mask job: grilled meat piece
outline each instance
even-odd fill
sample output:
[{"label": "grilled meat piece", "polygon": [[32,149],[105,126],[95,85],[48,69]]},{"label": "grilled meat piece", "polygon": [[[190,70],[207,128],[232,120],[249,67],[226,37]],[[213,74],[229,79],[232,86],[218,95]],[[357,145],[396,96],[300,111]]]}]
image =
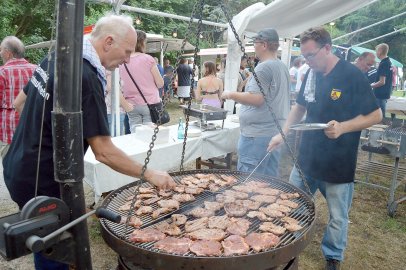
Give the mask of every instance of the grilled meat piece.
[{"label": "grilled meat piece", "polygon": [[216,201],[222,203],[228,203],[235,202],[236,200],[236,198],[229,196],[227,196],[223,194],[217,194],[216,197]]},{"label": "grilled meat piece", "polygon": [[237,178],[234,176],[230,175],[230,176],[222,174],[223,175],[220,175],[221,178],[226,181],[228,185],[231,185],[237,182]]},{"label": "grilled meat piece", "polygon": [[158,192],[159,196],[163,197],[167,197],[171,196],[173,192],[170,190],[161,190]]},{"label": "grilled meat piece", "polygon": [[188,214],[193,216],[197,218],[208,217],[213,216],[215,215],[215,211],[199,207],[197,207],[190,211]]},{"label": "grilled meat piece", "polygon": [[136,215],[139,215],[151,213],[153,212],[153,208],[150,206],[142,206],[136,211]]},{"label": "grilled meat piece", "polygon": [[154,211],[153,212],[151,216],[154,219],[158,218],[161,214],[168,213],[174,210],[172,209],[174,208],[159,208]]},{"label": "grilled meat piece", "polygon": [[208,222],[208,227],[212,229],[215,228],[225,230],[229,224],[230,222],[230,220],[228,216],[226,215],[222,215],[224,216],[213,216],[209,217]]},{"label": "grilled meat piece", "polygon": [[269,183],[256,181],[251,181],[247,183],[244,185],[251,187],[255,190],[256,189],[264,188],[269,186]]},{"label": "grilled meat piece", "polygon": [[215,211],[216,211],[220,210],[223,206],[224,205],[223,203],[207,201],[204,201],[205,208],[208,210]]},{"label": "grilled meat piece", "polygon": [[[131,201],[129,201],[127,202],[118,208],[119,211],[129,211],[131,206]],[[139,208],[137,207],[141,206],[142,202],[141,200],[137,200],[134,204],[134,209]]]},{"label": "grilled meat piece", "polygon": [[155,198],[146,199],[148,200],[144,200],[141,202],[145,205],[150,205],[162,199],[160,198],[162,197],[153,197]]},{"label": "grilled meat piece", "polygon": [[250,210],[257,210],[260,206],[263,203],[259,202],[250,200],[236,200],[236,203],[241,203],[242,205]]},{"label": "grilled meat piece", "polygon": [[161,240],[165,238],[165,234],[156,229],[152,228],[146,228],[142,229],[136,229],[130,234],[129,239],[130,241],[135,242],[149,242]]},{"label": "grilled meat piece", "polygon": [[251,222],[245,219],[241,218],[231,218],[230,221],[229,225],[227,227],[226,231],[231,234],[233,235],[246,236],[247,234],[247,230],[248,230],[251,223]]},{"label": "grilled meat piece", "polygon": [[[131,218],[130,216],[129,225],[136,228],[137,228],[141,227],[143,223],[140,218],[133,216]],[[125,224],[127,219],[127,216],[121,216],[121,220],[120,222],[121,224]]]},{"label": "grilled meat piece", "polygon": [[285,233],[286,230],[287,229],[281,226],[276,225],[271,222],[265,222],[260,225],[259,230],[266,232],[268,232],[272,233],[276,235],[281,235]]},{"label": "grilled meat piece", "polygon": [[152,187],[140,187],[138,191],[138,193],[156,193],[156,189]]},{"label": "grilled meat piece", "polygon": [[268,216],[272,218],[277,218],[284,217],[284,213],[281,213],[283,212],[270,208],[266,207],[263,207],[259,208],[259,212],[260,211],[264,213]]},{"label": "grilled meat piece", "polygon": [[179,203],[191,201],[195,200],[195,197],[191,194],[181,193],[183,194],[174,194],[172,197],[172,199],[178,201]]},{"label": "grilled meat piece", "polygon": [[192,243],[192,241],[188,238],[182,237],[184,238],[167,237],[161,240],[160,240],[154,244],[154,247],[160,250],[170,253],[178,254],[179,255],[183,255],[189,252],[189,248]]},{"label": "grilled meat piece", "polygon": [[200,179],[205,178],[207,178],[207,179],[211,176],[207,174],[202,174],[198,173],[200,174],[195,174],[195,178],[196,177]]},{"label": "grilled meat piece", "polygon": [[283,200],[279,199],[275,202],[281,205],[284,205],[294,209],[298,207],[299,205],[298,203],[288,200]]},{"label": "grilled meat piece", "polygon": [[255,218],[255,217],[259,219],[261,221],[267,221],[271,219],[267,217],[263,212],[257,211],[251,211],[249,212],[248,212],[247,216],[250,218]]},{"label": "grilled meat piece", "polygon": [[219,256],[223,253],[222,252],[221,250],[222,246],[219,242],[211,240],[200,240],[196,241],[193,241],[193,242],[190,246],[189,250],[198,256]]},{"label": "grilled meat piece", "polygon": [[242,203],[233,202],[231,203],[225,203],[224,205],[224,209],[229,216],[233,216],[238,217],[244,216],[248,210]]},{"label": "grilled meat piece", "polygon": [[229,256],[237,254],[247,254],[249,250],[249,245],[245,242],[244,238],[238,235],[230,235],[230,236],[223,240],[221,244],[222,244],[224,250],[224,254],[225,256]]},{"label": "grilled meat piece", "polygon": [[250,193],[254,192],[254,189],[252,187],[245,185],[236,185],[238,186],[234,186],[231,188],[237,191],[246,193]]},{"label": "grilled meat piece", "polygon": [[277,210],[284,213],[289,213],[291,210],[292,209],[286,206],[282,205],[281,205],[277,203],[275,203],[268,205],[267,208]]},{"label": "grilled meat piece", "polygon": [[141,193],[143,194],[139,194],[135,197],[138,199],[146,199],[159,197],[156,194],[152,193]]},{"label": "grilled meat piece", "polygon": [[183,185],[178,185],[173,188],[173,189],[175,192],[182,193],[185,191],[185,186]]},{"label": "grilled meat piece", "polygon": [[168,224],[170,223],[164,222],[161,223],[156,225],[155,227],[160,231],[168,235],[175,236],[177,236],[181,234],[182,233],[180,228],[174,223]]},{"label": "grilled meat piece", "polygon": [[246,237],[245,238],[245,242],[254,250],[258,252],[268,249],[268,248],[276,246],[279,242],[280,241],[279,237],[271,233],[251,233]]},{"label": "grilled meat piece", "polygon": [[187,232],[187,236],[194,240],[210,240],[219,241],[223,240],[226,236],[226,234],[223,230],[217,229],[201,229],[188,233]]},{"label": "grilled meat piece", "polygon": [[281,193],[279,197],[281,198],[279,199],[286,200],[287,200],[295,198],[299,198],[300,196],[300,194],[298,193]]},{"label": "grilled meat piece", "polygon": [[172,218],[172,222],[177,225],[181,225],[185,224],[187,220],[187,216],[182,214],[174,214],[170,217]]},{"label": "grilled meat piece", "polygon": [[250,196],[247,193],[235,191],[233,190],[226,190],[225,192],[224,190],[224,195],[236,198],[237,199],[246,199]]},{"label": "grilled meat piece", "polygon": [[157,202],[158,206],[162,208],[179,209],[180,203],[179,205],[179,201],[171,199],[167,200],[162,200]]},{"label": "grilled meat piece", "polygon": [[204,217],[202,218],[190,221],[187,221],[185,224],[185,232],[192,232],[198,230],[207,228],[209,218],[208,217]]},{"label": "grilled meat piece", "polygon": [[279,195],[281,191],[277,189],[269,188],[269,187],[267,188],[263,188],[255,190],[256,193],[264,195],[268,195],[275,196]]},{"label": "grilled meat piece", "polygon": [[285,223],[284,226],[288,231],[293,232],[301,230],[303,227],[298,224],[290,223]]},{"label": "grilled meat piece", "polygon": [[211,185],[210,183],[208,187],[209,189],[209,190],[213,192],[217,192],[221,187],[215,184],[216,183],[211,183]]},{"label": "grilled meat piece", "polygon": [[293,218],[289,217],[285,217],[281,218],[281,221],[285,223],[292,224],[298,224],[299,222],[299,221]]},{"label": "grilled meat piece", "polygon": [[263,203],[274,203],[277,199],[277,197],[276,196],[266,195],[255,195],[250,198],[251,200]]},{"label": "grilled meat piece", "polygon": [[185,193],[190,194],[197,195],[203,192],[204,190],[203,188],[195,187],[185,187]]}]

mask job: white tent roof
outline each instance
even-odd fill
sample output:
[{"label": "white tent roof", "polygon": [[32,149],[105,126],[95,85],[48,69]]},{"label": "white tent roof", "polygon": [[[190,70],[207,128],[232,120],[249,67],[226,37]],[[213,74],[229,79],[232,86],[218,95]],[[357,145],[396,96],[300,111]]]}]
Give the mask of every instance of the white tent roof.
[{"label": "white tent roof", "polygon": [[[266,6],[262,3],[253,4],[242,11],[231,20],[240,38],[243,34],[249,35],[255,33],[264,28],[273,28],[277,30],[281,38],[292,38],[310,27],[320,26],[352,12],[378,0],[294,0],[276,0]],[[239,64],[242,53],[230,27],[228,29],[228,44],[227,65],[225,75],[225,88],[228,92],[237,90]],[[233,105],[233,101],[226,101],[225,108],[232,112]]]}]

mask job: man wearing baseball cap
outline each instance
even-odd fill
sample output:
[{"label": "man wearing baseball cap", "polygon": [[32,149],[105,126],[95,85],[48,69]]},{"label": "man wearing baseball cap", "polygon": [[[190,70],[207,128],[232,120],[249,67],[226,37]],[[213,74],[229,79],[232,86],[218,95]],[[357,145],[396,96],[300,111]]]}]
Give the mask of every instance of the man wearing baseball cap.
[{"label": "man wearing baseball cap", "polygon": [[[223,93],[222,99],[231,99],[241,104],[240,115],[240,129],[241,131],[238,146],[238,162],[237,169],[246,172],[250,172],[257,166],[267,153],[266,149],[270,139],[275,135],[279,133],[275,121],[277,120],[281,126],[283,126],[289,112],[289,98],[290,76],[287,67],[277,57],[277,52],[279,45],[279,36],[275,29],[268,28],[260,31],[253,38],[254,47],[256,56],[259,60],[258,65],[254,69],[265,95],[265,99],[254,76],[251,77],[245,88],[245,92],[237,92],[227,91]],[[261,164],[255,172],[273,176],[278,176],[278,167],[280,155],[280,150],[272,152]],[[272,107],[277,119],[275,120],[272,116],[268,106]]]}]

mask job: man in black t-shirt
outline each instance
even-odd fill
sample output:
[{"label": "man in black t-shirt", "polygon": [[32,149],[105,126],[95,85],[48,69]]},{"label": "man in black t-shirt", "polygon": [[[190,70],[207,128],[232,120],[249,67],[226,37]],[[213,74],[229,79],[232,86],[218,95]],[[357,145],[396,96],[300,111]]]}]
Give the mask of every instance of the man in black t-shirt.
[{"label": "man in black t-shirt", "polygon": [[[296,103],[292,108],[283,130],[286,135],[290,126],[299,122],[306,114],[305,123],[324,123],[328,126],[323,130],[304,131],[299,148],[298,164],[304,175],[302,180],[296,166],[292,170],[289,182],[314,195],[318,188],[327,201],[330,218],[321,244],[323,254],[326,260],[326,269],[339,269],[347,243],[348,219],[354,185],[354,178],[358,146],[361,130],[381,121],[382,115],[366,78],[359,69],[350,63],[340,59],[331,52],[332,44],[330,35],[325,29],[319,27],[306,30],[301,36],[301,53],[308,62],[310,69],[306,75],[301,87]],[[272,138],[267,151],[272,151],[284,141],[280,134]],[[310,190],[305,187],[303,180],[307,183]]]},{"label": "man in black t-shirt", "polygon": [[392,72],[391,67],[392,65],[390,60],[387,55],[389,50],[389,45],[382,43],[376,46],[376,55],[381,61],[379,64],[376,76],[376,81],[370,85],[373,88],[375,96],[382,111],[384,117],[385,117],[386,105],[387,101],[390,97],[391,92],[392,88]]},{"label": "man in black t-shirt", "polygon": [[177,75],[178,88],[177,89],[177,94],[181,104],[183,104],[185,99],[187,101],[190,97],[191,80],[192,70],[188,64],[187,65],[187,60],[184,58],[182,58],[178,67],[176,71]]}]

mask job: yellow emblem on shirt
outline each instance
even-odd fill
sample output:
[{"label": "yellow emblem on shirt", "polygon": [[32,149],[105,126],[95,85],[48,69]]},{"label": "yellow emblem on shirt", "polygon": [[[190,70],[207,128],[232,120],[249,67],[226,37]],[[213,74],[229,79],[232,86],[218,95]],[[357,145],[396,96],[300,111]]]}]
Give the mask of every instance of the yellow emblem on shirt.
[{"label": "yellow emblem on shirt", "polygon": [[341,90],[337,89],[332,89],[330,96],[332,99],[332,100],[336,100],[340,98],[341,94]]}]

